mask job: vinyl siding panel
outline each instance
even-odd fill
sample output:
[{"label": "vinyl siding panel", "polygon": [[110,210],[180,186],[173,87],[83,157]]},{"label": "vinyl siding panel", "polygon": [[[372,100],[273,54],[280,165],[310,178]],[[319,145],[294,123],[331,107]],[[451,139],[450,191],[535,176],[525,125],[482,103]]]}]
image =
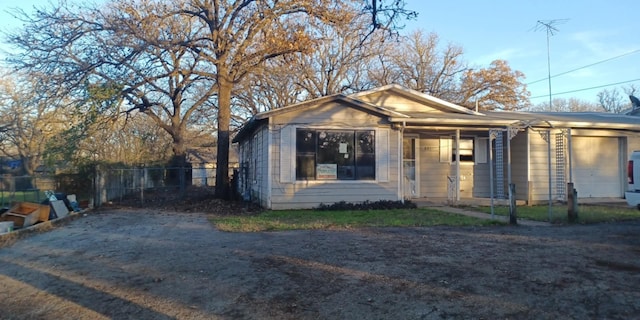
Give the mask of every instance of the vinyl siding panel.
[{"label": "vinyl siding panel", "polygon": [[476,140],[475,152],[476,160],[473,171],[473,186],[472,197],[486,198],[490,197],[489,162],[489,138],[479,137]]},{"label": "vinyl siding panel", "polygon": [[432,198],[446,198],[448,193],[447,189],[448,183],[448,176],[451,175],[451,166],[449,162],[440,162],[440,139],[437,137],[420,138],[420,152],[419,156],[420,162],[420,171],[419,175],[420,179],[420,193],[421,197]]},{"label": "vinyl siding panel", "polygon": [[[528,170],[529,144],[528,142],[532,133],[529,131],[524,131],[518,133],[511,141],[512,176],[512,183],[514,183],[516,188],[516,200],[528,200],[529,184]],[[508,191],[508,185],[506,185],[504,189]],[[507,177],[506,172],[504,177]],[[505,169],[507,168],[505,164]]]},{"label": "vinyl siding panel", "polygon": [[266,126],[261,126],[247,139],[238,145],[241,168],[239,174],[241,175],[238,187],[238,191],[246,200],[258,203],[263,206],[267,204],[268,196],[268,175],[267,177],[268,164],[268,131]]},{"label": "vinyl siding panel", "polygon": [[387,92],[378,92],[373,94],[357,97],[363,101],[371,103],[375,105],[400,112],[404,111],[415,112],[413,111],[441,113],[443,112],[441,110],[425,105],[415,100],[405,97]]},{"label": "vinyl siding panel", "polygon": [[[530,168],[529,173],[531,178],[530,189],[531,187],[530,194],[531,200],[535,202],[547,201],[549,197],[549,187],[548,180],[549,176],[548,163],[548,144],[537,131],[530,131],[529,134],[530,162]],[[552,174],[555,173],[555,144],[551,143],[551,170]],[[555,186],[552,181],[552,195],[555,195]],[[553,200],[557,197],[553,196]]]}]

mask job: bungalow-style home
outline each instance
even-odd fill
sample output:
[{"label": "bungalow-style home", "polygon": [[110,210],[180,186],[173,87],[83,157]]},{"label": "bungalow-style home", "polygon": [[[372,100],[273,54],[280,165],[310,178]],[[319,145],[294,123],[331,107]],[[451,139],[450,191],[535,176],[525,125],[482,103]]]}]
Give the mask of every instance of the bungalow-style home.
[{"label": "bungalow-style home", "polygon": [[567,200],[567,184],[572,182],[580,198],[622,198],[627,187],[626,168],[627,155],[633,150],[640,150],[640,117],[596,112],[580,113],[477,112],[398,85],[389,85],[372,90],[349,95],[332,95],[257,114],[240,129],[233,142],[238,144],[240,167],[239,190],[246,199],[272,209],[312,208],[324,203],[416,199],[453,200],[481,198],[506,199],[510,182],[516,186],[516,199],[530,203]]}]

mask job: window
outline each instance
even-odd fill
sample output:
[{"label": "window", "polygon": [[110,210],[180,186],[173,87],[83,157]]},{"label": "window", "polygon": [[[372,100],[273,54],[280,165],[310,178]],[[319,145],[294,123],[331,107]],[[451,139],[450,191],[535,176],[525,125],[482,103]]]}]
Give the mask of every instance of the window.
[{"label": "window", "polygon": [[332,130],[296,129],[296,180],[375,180],[375,130]]},{"label": "window", "polygon": [[[475,139],[471,137],[461,137],[459,141],[460,155],[460,159],[461,163],[472,163],[478,160],[478,163],[482,163],[486,162],[486,142],[479,140],[480,143],[476,144]],[[456,149],[455,138],[443,137],[440,140],[440,162],[455,163],[457,151]],[[479,154],[478,152],[477,148],[481,149]],[[477,157],[481,158],[476,159]]]},{"label": "window", "polygon": [[[474,140],[470,138],[461,138],[459,141],[460,155],[460,159],[461,163],[464,162],[474,162]],[[452,162],[456,162],[456,156],[457,152],[455,142],[452,145]]]}]

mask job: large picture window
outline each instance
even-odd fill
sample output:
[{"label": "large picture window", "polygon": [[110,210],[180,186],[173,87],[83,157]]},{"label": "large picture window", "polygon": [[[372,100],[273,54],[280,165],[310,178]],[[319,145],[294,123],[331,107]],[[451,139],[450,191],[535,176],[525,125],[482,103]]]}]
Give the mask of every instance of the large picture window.
[{"label": "large picture window", "polygon": [[375,180],[375,130],[329,130],[307,129],[296,129],[296,180]]}]

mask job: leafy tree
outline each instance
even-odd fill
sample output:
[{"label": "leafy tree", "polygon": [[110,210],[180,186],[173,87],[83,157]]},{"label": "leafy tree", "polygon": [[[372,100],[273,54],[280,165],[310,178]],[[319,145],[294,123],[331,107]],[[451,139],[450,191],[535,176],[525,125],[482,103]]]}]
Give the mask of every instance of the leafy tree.
[{"label": "leafy tree", "polygon": [[491,63],[489,67],[476,70],[471,69],[466,71],[463,77],[460,93],[462,97],[456,102],[469,108],[473,108],[477,102],[480,110],[492,110],[496,109],[505,110],[516,110],[528,107],[530,94],[526,89],[526,85],[521,82],[525,75],[519,71],[512,71],[507,62],[503,60],[496,60]]}]

